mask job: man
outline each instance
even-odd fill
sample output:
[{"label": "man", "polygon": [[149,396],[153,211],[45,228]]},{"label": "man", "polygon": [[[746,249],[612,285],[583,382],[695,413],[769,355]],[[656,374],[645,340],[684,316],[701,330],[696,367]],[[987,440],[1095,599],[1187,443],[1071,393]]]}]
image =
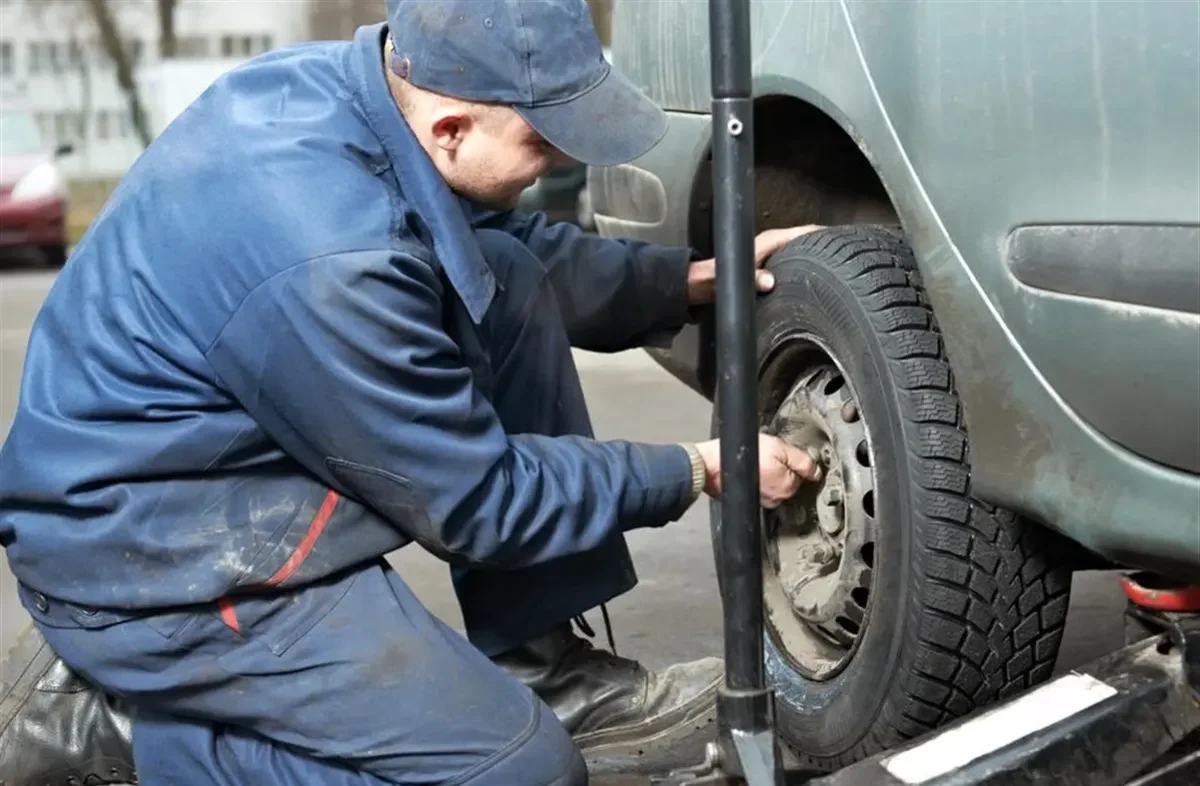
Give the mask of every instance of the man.
[{"label": "man", "polygon": [[[583,751],[597,769],[664,769],[697,753],[722,675],[721,661],[708,658],[653,674],[574,635],[570,620],[635,585],[624,531],[676,521],[702,491],[719,494],[719,448],[594,440],[569,347],[608,351],[638,346],[685,323],[690,308],[712,300],[713,263],[686,250],[599,239],[510,211],[521,191],[565,155],[598,166],[628,161],[646,152],[664,133],[663,113],[606,65],[583,0],[529,3],[510,0],[388,0],[388,24],[361,29],[353,43],[303,45],[261,57],[216,82],[135,163],[56,282],[32,331],[18,414],[0,456],[0,531],[24,604],[47,642],[0,709],[0,778],[128,778],[119,743],[133,707],[133,755],[142,784],[448,784],[502,786],[587,783]],[[382,556],[413,541],[449,562],[468,638],[432,618]],[[764,505],[778,505],[820,472],[806,454],[763,436],[761,489]],[[761,235],[759,260],[805,229]]]}]

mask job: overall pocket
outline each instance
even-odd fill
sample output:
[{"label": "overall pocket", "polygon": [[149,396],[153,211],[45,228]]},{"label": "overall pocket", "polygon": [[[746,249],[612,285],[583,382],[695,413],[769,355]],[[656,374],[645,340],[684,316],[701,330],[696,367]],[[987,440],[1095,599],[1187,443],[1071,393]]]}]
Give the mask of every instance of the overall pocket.
[{"label": "overall pocket", "polygon": [[337,607],[352,587],[359,574],[358,569],[292,590],[263,596],[253,593],[238,595],[228,601],[237,620],[240,634],[249,642],[261,644],[277,657],[284,655]]}]

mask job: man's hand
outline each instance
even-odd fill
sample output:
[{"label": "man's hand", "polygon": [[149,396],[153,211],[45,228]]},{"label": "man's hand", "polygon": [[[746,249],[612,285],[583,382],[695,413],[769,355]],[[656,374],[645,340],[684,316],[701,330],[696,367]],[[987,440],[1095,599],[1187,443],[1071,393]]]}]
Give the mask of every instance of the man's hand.
[{"label": "man's hand", "polygon": [[[770,256],[797,237],[822,228],[817,225],[806,225],[795,227],[766,230],[756,236],[754,246],[756,268],[761,266]],[[713,302],[715,287],[715,258],[696,262],[690,266],[688,274],[688,285],[689,301],[693,306]],[[759,292],[769,292],[774,286],[774,278],[769,271],[757,270],[756,283]]]},{"label": "man's hand", "polygon": [[[759,477],[760,501],[764,508],[775,509],[797,492],[802,482],[821,480],[821,470],[811,456],[776,437],[763,434],[759,436]],[[720,440],[712,440],[695,445],[705,464],[705,493],[715,498],[720,496]]]}]

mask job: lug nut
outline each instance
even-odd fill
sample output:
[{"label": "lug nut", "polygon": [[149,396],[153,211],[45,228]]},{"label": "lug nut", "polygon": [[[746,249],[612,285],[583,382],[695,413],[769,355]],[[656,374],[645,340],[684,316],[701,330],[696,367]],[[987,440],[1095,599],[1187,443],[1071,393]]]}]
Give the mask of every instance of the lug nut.
[{"label": "lug nut", "polygon": [[844,421],[848,423],[852,423],[857,421],[859,417],[859,412],[856,404],[852,401],[846,401],[841,408],[841,416]]},{"label": "lug nut", "polygon": [[801,553],[803,559],[807,562],[823,566],[828,564],[837,559],[838,555],[836,549],[830,544],[824,542],[820,542],[803,549]]}]

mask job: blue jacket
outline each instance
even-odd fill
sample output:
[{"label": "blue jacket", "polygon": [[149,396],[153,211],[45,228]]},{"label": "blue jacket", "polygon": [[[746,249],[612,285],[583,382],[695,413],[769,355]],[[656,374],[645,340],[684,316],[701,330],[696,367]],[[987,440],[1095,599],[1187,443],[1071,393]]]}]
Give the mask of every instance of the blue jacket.
[{"label": "blue jacket", "polygon": [[665,524],[681,515],[690,497],[690,463],[680,447],[505,434],[472,370],[487,364],[478,332],[498,289],[469,226],[499,227],[519,236],[545,261],[575,343],[604,351],[633,346],[687,321],[685,277],[690,251],[599,239],[531,216],[474,212],[446,188],[393,104],[382,69],[382,24],[361,29],[353,42],[300,45],[261,56],[220,79],[166,130],[131,168],[51,289],[32,331],[15,421],[0,454],[0,538],[17,578],[32,588],[73,603],[127,610],[210,601],[240,588],[300,585],[417,540],[458,562],[521,567],[592,548],[620,530]]}]

